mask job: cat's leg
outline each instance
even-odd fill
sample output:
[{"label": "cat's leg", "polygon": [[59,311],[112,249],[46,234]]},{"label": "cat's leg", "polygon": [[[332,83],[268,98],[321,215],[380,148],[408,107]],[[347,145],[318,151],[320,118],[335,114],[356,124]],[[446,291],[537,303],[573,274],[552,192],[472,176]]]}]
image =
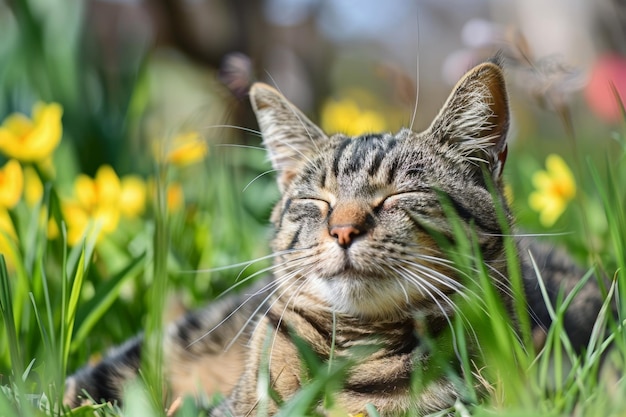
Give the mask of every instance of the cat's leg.
[{"label": "cat's leg", "polygon": [[[205,308],[189,312],[166,328],[163,342],[164,372],[169,391],[168,395],[174,399],[185,395],[208,396],[218,393],[228,395],[243,371],[250,328],[257,324],[256,314],[265,312],[266,294],[259,290],[260,286],[253,289],[247,294],[233,295],[212,303]],[[92,399],[97,402],[107,401],[121,403],[125,386],[137,376],[141,361],[143,337],[137,336],[116,349],[96,365],[84,367],[67,379],[64,403],[73,407]]]},{"label": "cat's leg", "polygon": [[142,336],[137,336],[116,349],[103,360],[96,365],[84,367],[71,376],[67,378],[64,397],[64,403],[70,407],[74,407],[86,402],[93,400],[97,402],[107,401],[114,402],[121,402],[124,387],[128,382],[136,377],[140,364]]}]

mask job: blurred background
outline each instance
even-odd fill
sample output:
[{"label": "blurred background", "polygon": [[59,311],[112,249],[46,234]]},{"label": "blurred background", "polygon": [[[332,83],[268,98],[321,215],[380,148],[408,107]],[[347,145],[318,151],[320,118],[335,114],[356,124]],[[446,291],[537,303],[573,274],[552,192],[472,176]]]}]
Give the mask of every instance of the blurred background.
[{"label": "blurred background", "polygon": [[[27,293],[32,292],[41,306],[45,275],[51,288],[61,289],[57,276],[64,267],[63,249],[81,242],[90,219],[102,221],[94,259],[82,288],[72,352],[77,363],[101,348],[135,333],[143,324],[127,318],[142,316],[152,282],[153,234],[157,217],[155,184],[165,184],[169,240],[167,263],[172,285],[185,306],[198,304],[230,287],[235,276],[262,271],[268,262],[238,263],[267,255],[267,218],[277,195],[247,98],[248,87],[256,80],[272,84],[330,134],[339,131],[356,134],[369,130],[395,131],[406,125],[418,130],[426,128],[458,79],[468,68],[500,51],[504,59],[512,109],[511,148],[505,175],[520,226],[535,233],[555,232],[581,260],[588,261],[603,253],[609,259],[607,226],[599,200],[572,187],[592,189],[596,186],[585,177],[585,157],[596,157],[602,162],[620,146],[614,135],[623,128],[619,98],[626,94],[626,4],[620,0],[396,0],[384,2],[373,0],[0,0],[0,117],[7,131],[15,128],[15,113],[38,120],[33,109],[37,102],[56,103],[62,111],[60,138],[49,159],[18,158],[0,140],[0,164],[8,168],[11,159],[18,159],[24,171],[24,187],[16,201],[1,207],[7,221],[0,221],[0,244],[14,276],[23,335],[35,326]],[[539,186],[532,176],[543,169],[545,156],[554,152],[568,162],[568,191],[559,196],[559,211],[545,218],[527,197]],[[0,174],[0,197],[14,181],[3,170]],[[39,348],[40,341],[31,339],[24,345],[25,357]],[[565,211],[565,205],[576,195],[583,208]],[[10,363],[6,350],[0,349],[0,371]],[[68,237],[59,237],[60,224],[67,222]],[[239,263],[238,267],[227,271],[214,268]],[[48,207],[43,222],[38,209]],[[13,135],[18,147],[25,136]]]},{"label": "blurred background", "polygon": [[520,138],[542,128],[542,115],[585,100],[598,117],[611,120],[611,100],[602,95],[608,83],[598,87],[591,82],[595,74],[611,80],[619,92],[626,82],[622,54],[626,52],[625,5],[615,0],[498,1],[476,0],[465,1],[397,0],[384,5],[374,0],[273,0],[255,1],[233,0],[13,0],[0,2],[0,116],[16,111],[28,112],[34,100],[55,101],[64,107],[65,140],[74,146],[79,170],[92,174],[105,162],[124,172],[152,169],[146,159],[147,142],[194,126],[211,143],[242,136],[241,132],[211,130],[209,126],[227,124],[255,128],[245,97],[248,85],[257,79],[274,85],[315,120],[320,121],[324,106],[333,101],[356,100],[363,110],[372,110],[384,116],[384,131],[412,123],[415,106],[419,107],[414,128],[425,128],[456,81],[471,66],[501,49],[506,57],[517,131]]}]

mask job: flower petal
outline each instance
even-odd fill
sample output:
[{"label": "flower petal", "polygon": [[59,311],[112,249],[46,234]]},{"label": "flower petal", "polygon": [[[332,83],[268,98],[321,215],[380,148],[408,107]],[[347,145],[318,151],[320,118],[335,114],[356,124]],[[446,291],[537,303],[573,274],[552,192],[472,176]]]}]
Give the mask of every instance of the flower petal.
[{"label": "flower petal", "polygon": [[97,196],[96,187],[93,179],[88,176],[84,174],[79,174],[76,178],[74,184],[74,193],[78,201],[82,208],[88,211],[92,211],[97,203]]},{"label": "flower petal", "polygon": [[120,179],[111,166],[107,165],[103,165],[98,170],[96,174],[95,180],[97,195],[97,203],[99,206],[104,205],[117,205],[120,197],[121,189]]},{"label": "flower petal", "polygon": [[0,149],[8,156],[22,161],[33,162],[42,160],[50,156],[61,140],[62,132],[62,126],[61,122],[62,110],[61,106],[55,103],[48,104],[36,103],[33,109],[33,117],[32,121],[25,116],[17,113],[6,118],[0,130]]},{"label": "flower petal", "polygon": [[14,159],[10,159],[0,170],[0,205],[1,207],[10,209],[16,206],[20,199],[23,191],[24,179],[22,168],[19,162]]},{"label": "flower petal", "polygon": [[145,209],[147,191],[147,187],[144,181],[139,176],[126,176],[121,181],[121,192],[119,202],[120,209],[123,215],[127,217],[132,218],[142,214]]}]

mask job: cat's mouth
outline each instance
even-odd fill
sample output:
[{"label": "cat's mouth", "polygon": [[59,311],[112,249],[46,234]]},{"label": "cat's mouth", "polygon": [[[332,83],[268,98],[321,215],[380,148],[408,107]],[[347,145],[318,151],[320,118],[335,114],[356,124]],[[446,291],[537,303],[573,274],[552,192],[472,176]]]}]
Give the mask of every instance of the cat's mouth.
[{"label": "cat's mouth", "polygon": [[368,262],[361,249],[358,245],[352,245],[352,246],[345,248],[334,246],[332,250],[328,251],[327,256],[322,256],[322,259],[326,258],[328,262],[327,264],[335,275],[350,274],[350,273],[359,272]]},{"label": "cat's mouth", "polygon": [[332,262],[332,267],[327,269],[324,274],[326,278],[330,278],[351,275],[358,271],[356,271],[355,265],[348,255],[345,255],[339,260]]},{"label": "cat's mouth", "polygon": [[321,257],[320,268],[321,276],[328,279],[337,278],[345,278],[364,277],[373,275],[372,272],[375,268],[372,264],[373,260],[371,256],[366,256],[356,248],[345,248],[347,249],[339,248],[329,251],[326,255]]}]

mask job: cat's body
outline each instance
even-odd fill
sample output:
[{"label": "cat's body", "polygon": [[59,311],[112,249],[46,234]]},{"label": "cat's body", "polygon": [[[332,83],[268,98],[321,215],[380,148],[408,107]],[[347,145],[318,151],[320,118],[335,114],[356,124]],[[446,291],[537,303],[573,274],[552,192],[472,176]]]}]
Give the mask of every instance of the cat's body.
[{"label": "cat's body", "polygon": [[[211,415],[254,415],[256,407],[263,407],[271,414],[277,410],[274,401],[261,395],[264,380],[284,400],[291,398],[308,380],[295,340],[302,341],[322,361],[354,359],[335,398],[340,408],[352,414],[362,413],[369,402],[383,415],[421,414],[448,408],[462,395],[443,372],[421,390],[411,389],[414,370],[432,367],[424,340],[445,334],[455,313],[455,294],[467,292],[469,277],[462,275],[440,247],[436,236],[454,240],[455,236],[440,199],[448,200],[466,231],[473,230],[486,267],[507,311],[514,311],[504,249],[503,227],[497,211],[499,207],[509,228],[513,223],[502,193],[500,176],[505,159],[509,116],[504,80],[498,63],[490,62],[477,66],[460,81],[430,128],[418,134],[406,129],[396,134],[372,134],[354,138],[338,135],[329,138],[274,89],[257,83],[249,94],[273,165],[278,172],[281,195],[271,218],[276,230],[272,245],[275,256],[273,278],[240,295],[229,296],[203,310],[189,314],[169,327],[165,348],[165,371],[173,396],[197,392],[226,394],[227,398]],[[535,333],[551,324],[528,252],[532,252],[550,294],[555,298],[563,285],[569,291],[582,274],[569,262],[532,242],[518,239],[526,295]],[[69,379],[66,401],[75,405],[83,388],[95,399],[120,400],[123,382],[135,375],[140,362],[141,338],[135,339],[95,367],[86,368]],[[603,300],[595,286],[589,283],[566,315],[565,323],[578,349],[586,343]]]}]

